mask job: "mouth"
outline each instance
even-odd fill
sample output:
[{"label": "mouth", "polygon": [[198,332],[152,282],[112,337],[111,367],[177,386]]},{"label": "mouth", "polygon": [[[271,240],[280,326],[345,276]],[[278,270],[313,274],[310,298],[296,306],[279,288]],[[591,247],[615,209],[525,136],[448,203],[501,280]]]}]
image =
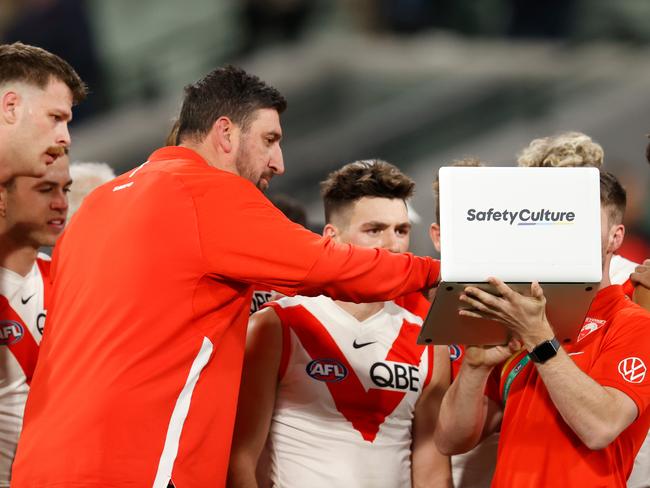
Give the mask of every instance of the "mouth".
[{"label": "mouth", "polygon": [[48,226],[59,232],[63,230],[65,226],[65,218],[55,218],[57,219],[52,219],[47,222]]},{"label": "mouth", "polygon": [[47,164],[51,164],[58,158],[66,154],[65,147],[61,146],[50,146],[46,151],[47,160]]}]

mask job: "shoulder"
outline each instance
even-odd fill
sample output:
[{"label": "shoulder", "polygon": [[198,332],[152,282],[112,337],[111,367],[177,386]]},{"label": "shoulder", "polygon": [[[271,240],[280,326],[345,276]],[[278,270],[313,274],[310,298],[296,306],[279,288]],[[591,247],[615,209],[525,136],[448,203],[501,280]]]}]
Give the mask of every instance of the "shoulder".
[{"label": "shoulder", "polygon": [[282,325],[281,320],[274,307],[266,307],[251,315],[249,319],[247,334],[247,343],[251,343],[254,345],[258,343],[266,344],[265,348],[280,344],[282,337]]}]

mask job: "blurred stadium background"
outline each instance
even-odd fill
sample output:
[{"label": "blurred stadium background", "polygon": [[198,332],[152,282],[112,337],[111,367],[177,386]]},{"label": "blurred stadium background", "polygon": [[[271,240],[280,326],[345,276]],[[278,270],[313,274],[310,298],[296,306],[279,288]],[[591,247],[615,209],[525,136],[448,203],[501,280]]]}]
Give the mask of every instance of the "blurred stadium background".
[{"label": "blurred stadium background", "polygon": [[106,161],[120,173],[143,162],[152,150],[162,145],[179,108],[183,86],[223,63],[238,64],[279,88],[289,100],[289,109],[283,117],[286,174],[272,182],[271,193],[287,193],[306,205],[315,230],[323,220],[317,184],[330,171],[352,160],[378,157],[394,163],[417,181],[417,192],[412,204],[420,219],[412,237],[412,249],[419,254],[435,254],[425,231],[434,214],[430,187],[438,167],[455,159],[472,155],[496,165],[513,165],[516,153],[533,138],[568,130],[584,131],[605,147],[606,168],[618,175],[628,189],[628,243],[622,254],[639,261],[650,254],[650,204],[648,193],[650,170],[644,155],[650,129],[650,2],[643,0],[549,0],[540,3],[521,0],[129,0],[0,0],[0,34],[4,42],[19,40],[49,49],[72,63],[92,90],[89,99],[74,113],[72,160]]}]

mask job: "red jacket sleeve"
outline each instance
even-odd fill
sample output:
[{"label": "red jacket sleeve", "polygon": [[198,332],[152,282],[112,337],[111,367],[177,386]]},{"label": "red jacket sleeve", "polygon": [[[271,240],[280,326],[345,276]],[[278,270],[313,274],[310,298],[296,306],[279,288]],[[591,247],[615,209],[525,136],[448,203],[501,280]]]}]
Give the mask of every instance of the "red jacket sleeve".
[{"label": "red jacket sleeve", "polygon": [[418,257],[408,254],[396,254],[388,251],[338,244],[330,239],[319,236],[290,221],[265,198],[250,182],[233,175],[223,177],[224,183],[194,197],[201,250],[208,267],[214,274],[226,279],[266,285],[285,294],[328,295],[335,299],[360,302],[369,302],[390,299],[431,286],[438,280],[439,262],[430,258]]}]

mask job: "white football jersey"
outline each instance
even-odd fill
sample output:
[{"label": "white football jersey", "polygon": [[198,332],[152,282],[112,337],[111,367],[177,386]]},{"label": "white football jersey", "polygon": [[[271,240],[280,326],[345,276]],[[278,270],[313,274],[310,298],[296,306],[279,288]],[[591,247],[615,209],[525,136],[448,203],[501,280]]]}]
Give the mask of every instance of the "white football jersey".
[{"label": "white football jersey", "polygon": [[272,483],[280,487],[348,487],[390,488],[411,486],[411,432],[415,404],[432,373],[432,348],[415,344],[422,324],[422,318],[393,302],[386,302],[380,311],[361,322],[345,311],[327,296],[313,297],[288,297],[270,304],[281,318],[283,330],[283,349],[276,403],[269,436]]},{"label": "white football jersey", "polygon": [[24,277],[5,268],[0,268],[0,433],[0,487],[9,487],[11,468],[22,426],[23,413],[31,379],[36,362],[44,325],[46,312],[44,307],[45,285],[44,279],[49,275],[49,257],[43,254],[39,257],[29,273]]}]

